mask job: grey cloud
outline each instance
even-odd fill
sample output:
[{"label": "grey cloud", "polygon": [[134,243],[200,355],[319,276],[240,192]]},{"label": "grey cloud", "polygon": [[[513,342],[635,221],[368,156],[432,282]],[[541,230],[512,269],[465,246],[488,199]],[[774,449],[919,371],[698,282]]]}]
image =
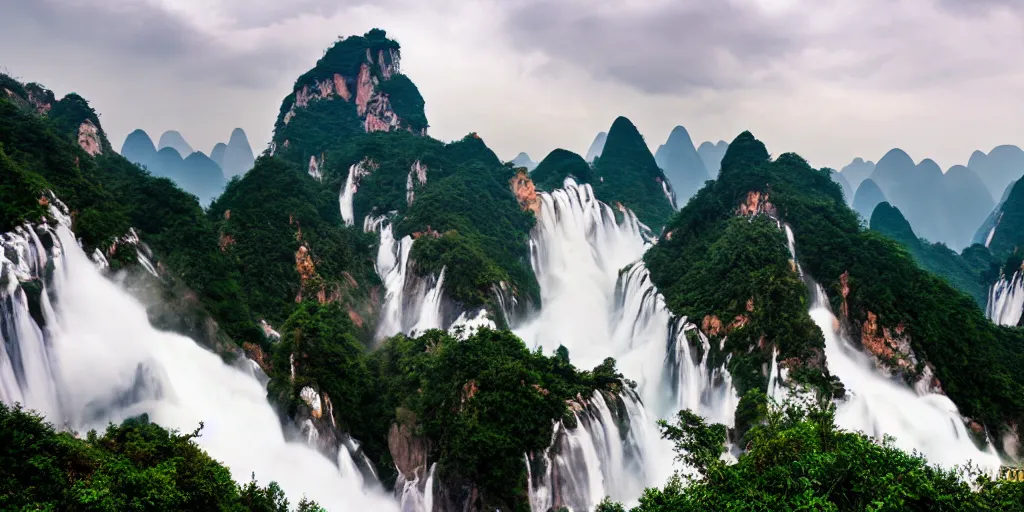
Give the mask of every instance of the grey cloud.
[{"label": "grey cloud", "polygon": [[730,0],[674,2],[655,9],[624,11],[605,13],[594,7],[598,2],[560,2],[556,4],[534,1],[514,7],[507,20],[507,29],[516,45],[545,52],[555,59],[577,63],[597,78],[608,78],[625,83],[647,93],[668,93],[699,88],[733,88],[761,78],[779,60],[800,49],[798,35],[801,26],[788,16],[769,16],[754,10],[740,8]]},{"label": "grey cloud", "polygon": [[231,49],[212,34],[205,33],[182,16],[146,2],[120,2],[115,5],[97,1],[85,3],[73,0],[3,0],[4,15],[0,20],[0,41],[6,46],[17,47],[22,34],[46,34],[43,44],[52,47],[47,51],[61,51],[69,45],[90,49],[108,59],[130,67],[137,66],[141,69],[162,69],[181,79],[232,86],[259,88],[277,76],[287,65],[287,52],[273,47],[249,47],[242,50]]},{"label": "grey cloud", "polygon": [[[1009,0],[932,0],[935,9],[927,2],[899,0],[860,0],[856,3],[822,0],[797,2],[792,8],[772,11],[760,10],[754,3],[737,0],[671,2],[651,8],[626,10],[620,1],[618,10],[602,9],[602,1],[546,3],[532,0],[512,8],[505,23],[515,45],[547,54],[555,61],[550,69],[568,62],[582,67],[595,78],[620,82],[645,93],[690,93],[695,89],[794,88],[800,80],[815,79],[856,89],[899,90],[939,87],[1016,72],[1016,66],[1007,66],[1023,49],[1019,30],[1014,38],[1008,16],[1016,18],[1017,26],[1024,26],[1024,2]],[[963,15],[964,10],[978,16]]]}]

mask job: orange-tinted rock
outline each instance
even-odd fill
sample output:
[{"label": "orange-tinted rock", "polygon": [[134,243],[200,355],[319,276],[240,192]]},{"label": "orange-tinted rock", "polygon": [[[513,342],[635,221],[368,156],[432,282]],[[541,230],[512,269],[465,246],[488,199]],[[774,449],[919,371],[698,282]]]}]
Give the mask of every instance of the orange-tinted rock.
[{"label": "orange-tinted rock", "polygon": [[349,102],[351,99],[351,94],[348,89],[347,85],[344,78],[339,74],[335,73],[333,77],[334,87],[335,91],[344,101]]},{"label": "orange-tinted rock", "polygon": [[356,84],[356,96],[355,101],[357,108],[357,112],[359,116],[365,116],[367,109],[367,105],[374,91],[374,87],[371,78],[369,66],[365,63],[362,63]]},{"label": "orange-tinted rock", "polygon": [[537,194],[534,184],[527,173],[523,171],[519,171],[509,181],[510,187],[516,198],[521,208],[525,211],[530,210],[536,215],[540,214],[540,200]]},{"label": "orange-tinted rock", "polygon": [[708,336],[716,336],[722,332],[722,322],[717,316],[711,315],[703,317],[701,330]]},{"label": "orange-tinted rock", "polygon": [[348,311],[348,315],[350,319],[357,328],[362,328],[364,324],[362,317],[353,309],[349,305]]},{"label": "orange-tinted rock", "polygon": [[270,374],[272,367],[270,359],[258,344],[248,342],[244,342],[242,347],[248,358],[256,362],[264,372]]},{"label": "orange-tinted rock", "polygon": [[845,271],[840,277],[842,302],[841,309],[841,314],[844,319],[848,319],[849,317],[847,298],[850,292],[849,279],[849,271]]},{"label": "orange-tinted rock", "polygon": [[218,244],[221,251],[225,252],[235,243],[235,239],[231,235],[221,232],[219,236],[219,240]]},{"label": "orange-tinted rock", "polygon": [[862,344],[867,351],[883,362],[888,363],[894,363],[901,368],[908,369],[912,367],[913,356],[909,346],[909,340],[899,336],[893,336],[889,329],[879,326],[877,314],[867,311],[867,318],[862,326],[861,337]]}]

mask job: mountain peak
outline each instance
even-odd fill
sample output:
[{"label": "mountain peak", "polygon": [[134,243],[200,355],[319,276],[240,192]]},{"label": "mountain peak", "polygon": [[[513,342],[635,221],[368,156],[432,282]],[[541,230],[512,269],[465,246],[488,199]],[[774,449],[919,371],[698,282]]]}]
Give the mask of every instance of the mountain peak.
[{"label": "mountain peak", "polygon": [[878,168],[884,165],[882,164],[904,166],[909,162],[910,165],[914,165],[913,159],[903,150],[899,148],[893,148],[886,153],[878,162]]},{"label": "mountain peak", "polygon": [[602,131],[598,133],[587,152],[585,158],[586,162],[592,162],[601,155],[607,138],[607,132]]},{"label": "mountain peak", "polygon": [[[311,136],[309,131],[318,129],[323,119],[331,119],[330,131],[335,138],[380,131],[406,131],[425,137],[428,125],[424,109],[425,103],[414,83],[400,71],[400,45],[395,41],[387,38],[384,30],[374,29],[361,36],[352,36],[336,41],[317,62],[315,66],[297,79],[292,93],[283,100],[275,128],[271,153],[279,151],[294,155],[299,160],[324,151],[326,143],[319,136]],[[293,119],[307,115],[311,116],[307,122],[292,124]]]},{"label": "mountain peak", "polygon": [[770,161],[770,156],[764,144],[754,137],[750,131],[745,131],[740,134],[730,143],[722,161],[722,171],[734,168],[741,168],[752,165],[757,165]]},{"label": "mountain peak", "polygon": [[167,130],[160,137],[157,146],[158,149],[173,147],[181,155],[189,155],[194,152],[193,148],[191,146],[177,130]]}]

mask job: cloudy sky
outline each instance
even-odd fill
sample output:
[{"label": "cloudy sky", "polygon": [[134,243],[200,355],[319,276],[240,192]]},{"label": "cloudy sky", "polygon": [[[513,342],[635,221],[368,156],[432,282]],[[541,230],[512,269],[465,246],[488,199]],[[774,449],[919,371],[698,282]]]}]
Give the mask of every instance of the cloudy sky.
[{"label": "cloudy sky", "polygon": [[1024,143],[1024,3],[1013,0],[308,0],[0,0],[0,67],[16,77],[45,84],[59,94],[76,91],[91,101],[116,148],[131,130],[142,127],[155,138],[166,129],[178,129],[195,148],[206,151],[238,125],[246,130],[256,151],[265,148],[281,101],[298,75],[310,68],[334,39],[380,26],[403,45],[402,67],[425,96],[432,136],[448,140],[476,130],[502,158],[510,159],[522,149],[538,160],[556,146],[583,153],[596,133],[607,128],[618,114],[631,118],[653,147],[664,141],[673,125],[686,125],[695,141],[729,139],[748,128],[775,153],[797,151],[817,166],[841,166],[856,156],[877,160],[888,149],[899,145],[918,160],[929,156],[945,167],[965,162],[972,150]]}]

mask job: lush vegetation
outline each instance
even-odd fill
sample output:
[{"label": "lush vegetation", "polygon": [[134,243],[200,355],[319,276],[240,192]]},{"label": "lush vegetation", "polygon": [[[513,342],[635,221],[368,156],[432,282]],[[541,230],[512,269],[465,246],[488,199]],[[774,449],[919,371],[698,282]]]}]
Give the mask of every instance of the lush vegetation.
[{"label": "lush vegetation", "polygon": [[[287,512],[290,505],[276,482],[262,488],[254,480],[243,487],[233,482],[229,470],[207,455],[194,441],[201,433],[202,426],[190,435],[168,431],[150,422],[145,415],[127,420],[119,426],[110,425],[102,435],[91,430],[84,439],[65,432],[59,432],[34,413],[0,403],[0,509],[7,510],[194,511],[201,510]],[[316,503],[303,499],[294,510],[308,512],[322,510]]]},{"label": "lush vegetation", "polygon": [[963,254],[957,254],[942,243],[930,243],[917,237],[899,209],[884,201],[876,207],[870,219],[870,229],[877,231],[901,243],[910,253],[922,268],[944,278],[954,287],[972,296],[979,307],[984,308],[987,302],[989,284],[998,277],[999,265],[984,245],[976,244],[963,250]]},{"label": "lush vegetation", "polygon": [[[414,83],[407,77],[398,72],[400,45],[380,29],[374,29],[361,36],[352,36],[336,41],[317,62],[315,66],[297,79],[292,92],[282,103],[275,126],[274,141],[277,153],[298,162],[306,163],[312,155],[318,157],[324,152],[333,149],[351,137],[365,133],[364,116],[357,111],[356,98],[361,67],[365,64],[377,90],[388,97],[392,109],[402,122],[400,128],[419,133],[429,126],[424,110],[425,102]],[[335,83],[335,74],[343,82],[351,97],[347,102],[339,97],[328,100],[315,100],[305,107],[297,107],[297,93],[307,86],[312,94],[319,94],[317,82]],[[386,77],[381,63],[395,70]],[[285,122],[291,111],[294,115]]]},{"label": "lush vegetation", "polygon": [[537,189],[547,191],[561,188],[566,177],[570,176],[580,184],[593,182],[593,172],[589,164],[578,154],[562,149],[555,149],[544,158],[530,174]]},{"label": "lush vegetation", "polygon": [[[344,226],[339,211],[337,193],[322,186],[303,169],[277,157],[262,156],[245,176],[234,178],[209,209],[209,220],[218,226],[222,243],[221,255],[236,274],[242,293],[253,313],[276,325],[286,320],[302,299],[329,300],[361,306],[358,313],[366,317],[372,308],[367,299],[371,287],[380,282],[373,270],[373,236]],[[368,328],[372,328],[374,318],[367,317]]]},{"label": "lush vegetation", "polygon": [[[312,386],[330,397],[338,426],[362,440],[364,449],[377,464],[386,485],[393,485],[395,464],[386,442],[393,425],[405,425],[409,436],[427,441],[429,463],[437,463],[437,476],[447,489],[479,489],[480,509],[524,510],[527,506],[524,453],[545,449],[550,444],[553,420],[561,419],[567,412],[566,400],[601,389],[613,391],[623,384],[612,359],[590,372],[575,370],[563,348],[552,358],[528,350],[522,341],[509,332],[485,329],[465,339],[440,331],[430,331],[417,338],[398,336],[388,340],[377,351],[369,352],[355,339],[353,326],[337,304],[322,306],[306,301],[282,327],[282,339],[274,355],[275,377],[270,391],[293,412],[301,403],[298,394],[303,386]],[[296,377],[293,383],[288,374],[294,353]]]},{"label": "lush vegetation", "polygon": [[[738,204],[750,201],[746,192],[762,190],[767,179],[766,172],[736,158],[744,141],[737,139],[738,146],[723,161],[721,177],[698,192],[666,227],[666,235],[644,256],[652,277],[674,313],[695,319],[709,336],[727,336],[725,352],[732,355],[729,367],[741,396],[751,389],[766,390],[767,380],[761,369],[769,360],[772,345],[778,348],[780,360],[789,360],[795,379],[814,385],[830,395],[833,387],[823,363],[824,339],[808,314],[809,304],[806,288],[792,263],[785,236],[774,221],[765,216],[746,217],[737,215]],[[769,197],[759,197],[762,207],[769,208],[781,191],[774,183]],[[713,354],[710,364],[722,364],[725,354]]]},{"label": "lush vegetation", "polygon": [[634,125],[624,117],[618,117],[609,131],[601,156],[594,163],[594,180],[593,185],[596,197],[609,204],[620,203],[634,211],[639,220],[651,228],[655,233],[659,232],[673,212],[670,200],[666,197],[663,187],[666,178],[658,166],[645,141]]},{"label": "lush vegetation", "polygon": [[[672,263],[674,258],[687,258],[693,244],[723,235],[706,233],[710,230],[721,230],[751,192],[760,192],[762,201],[770,201],[779,218],[792,224],[800,266],[826,288],[834,310],[857,339],[870,311],[877,316],[880,325],[894,332],[898,328],[909,337],[921,371],[926,361],[932,364],[944,390],[964,414],[985,424],[991,433],[997,434],[1006,423],[1018,423],[1024,416],[1024,386],[1017,377],[1024,374],[1024,333],[991,325],[972,298],[954,288],[943,279],[919,268],[913,257],[895,241],[861,227],[857,214],[844,205],[840,187],[829,178],[828,170],[813,170],[801,157],[787,153],[771,161],[764,146],[749,133],[743,133],[729,146],[719,179],[707,185],[670,223],[663,241],[645,256],[656,284],[665,292],[669,305],[676,314],[713,304],[714,290],[702,288],[679,295],[687,283],[686,269]],[[806,306],[788,300],[767,308],[787,326],[773,327],[769,333],[803,332],[806,327]],[[736,305],[748,299],[746,290],[737,288],[733,300]],[[821,342],[818,334],[804,338],[811,348]]]},{"label": "lush vegetation", "polygon": [[134,227],[156,254],[158,264],[171,271],[164,276],[171,288],[184,287],[193,290],[198,297],[179,294],[171,300],[179,302],[174,307],[189,315],[215,318],[225,333],[238,341],[262,339],[240,293],[238,276],[218,250],[218,234],[200,207],[195,197],[180,190],[169,180],[154,177],[112,151],[105,137],[101,139],[103,152],[95,157],[90,156],[76,143],[78,127],[84,119],[92,120],[102,134],[97,115],[80,96],[70,95],[53,106],[49,116],[39,115],[22,97],[0,98],[0,169],[3,173],[0,196],[0,229],[5,231],[24,220],[38,219],[45,211],[39,201],[44,190],[52,190],[71,210],[74,230],[88,251],[106,247]]},{"label": "lush vegetation", "polygon": [[[836,428],[833,408],[806,409],[788,406],[761,410],[761,420],[749,431],[746,451],[735,464],[727,465],[719,457],[724,450],[725,426],[706,424],[703,419],[689,411],[681,411],[673,424],[661,422],[663,435],[675,443],[678,459],[696,470],[696,475],[676,474],[663,489],[646,489],[635,512],[822,510],[827,511],[935,511],[1003,511],[1024,510],[1024,483],[977,477],[973,491],[963,477],[971,476],[968,471],[948,471],[930,465],[921,456],[900,451],[889,440],[879,443],[863,434],[844,431]],[[625,511],[622,505],[606,501],[597,509],[602,512]]]}]

